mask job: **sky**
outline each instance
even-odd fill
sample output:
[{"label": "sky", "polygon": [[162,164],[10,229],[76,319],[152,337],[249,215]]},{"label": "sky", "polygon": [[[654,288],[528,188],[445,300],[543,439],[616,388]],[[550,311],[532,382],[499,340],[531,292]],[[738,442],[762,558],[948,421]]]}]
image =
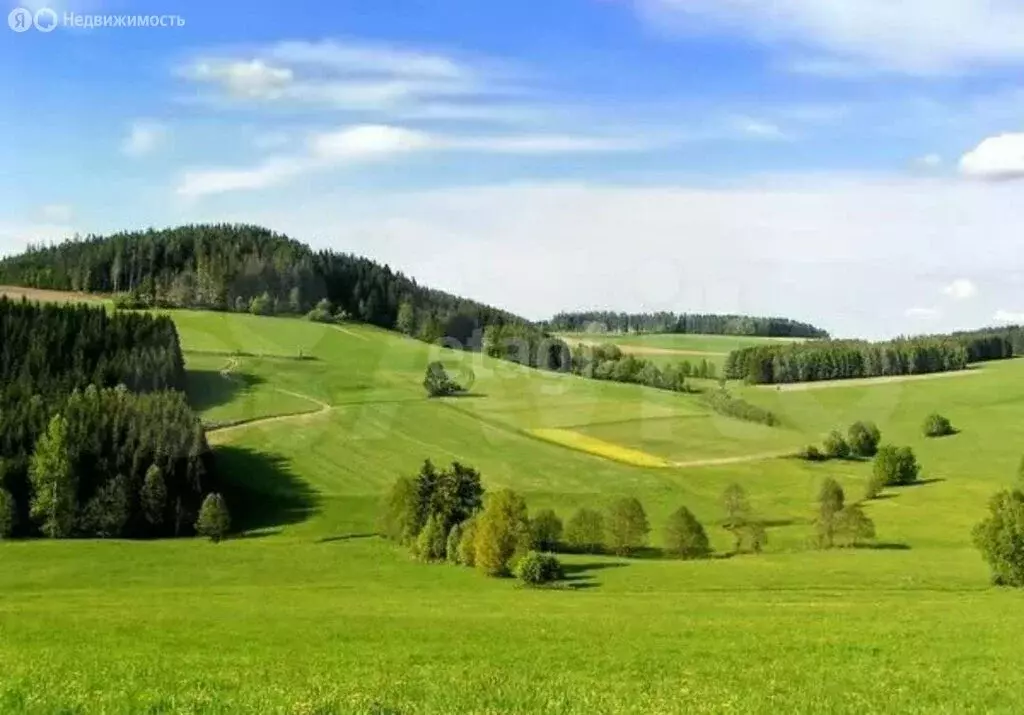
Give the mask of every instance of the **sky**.
[{"label": "sky", "polygon": [[[425,283],[540,319],[562,310],[729,312],[785,316],[816,323],[838,336],[883,337],[1024,322],[1024,230],[1024,4],[1017,0],[561,0],[303,0],[236,3],[103,0],[8,0],[9,24],[0,37],[0,255],[71,236],[208,221],[258,223],[306,242],[381,260]],[[165,18],[153,28],[114,24],[135,14]],[[10,29],[24,9],[30,14],[23,33]],[[96,17],[110,17],[110,26],[88,27]]]}]

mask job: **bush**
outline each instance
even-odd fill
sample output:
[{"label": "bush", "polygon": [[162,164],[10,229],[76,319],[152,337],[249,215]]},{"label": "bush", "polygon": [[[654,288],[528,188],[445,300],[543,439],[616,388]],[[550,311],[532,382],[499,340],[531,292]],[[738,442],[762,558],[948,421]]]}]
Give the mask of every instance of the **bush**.
[{"label": "bush", "polygon": [[414,550],[416,556],[423,561],[438,561],[445,559],[448,536],[445,532],[442,520],[436,515],[431,514],[417,537]]},{"label": "bush", "polygon": [[254,315],[261,315],[265,316],[274,314],[275,310],[274,301],[268,292],[264,293],[251,299],[249,306],[249,312]]},{"label": "bush", "polygon": [[828,459],[848,459],[851,453],[851,448],[839,431],[832,431],[825,440],[823,452]]},{"label": "bush", "polygon": [[835,515],[835,532],[843,546],[851,547],[857,545],[863,541],[874,539],[875,535],[875,527],[873,522],[864,512],[862,507],[856,503],[845,507]]},{"label": "bush", "polygon": [[880,430],[873,422],[857,422],[849,427],[847,441],[853,455],[865,458],[871,458],[877,453],[881,435]]},{"label": "bush", "polygon": [[937,413],[928,416],[925,421],[923,429],[925,436],[933,438],[947,436],[955,434],[955,430],[952,425],[949,419]]},{"label": "bush", "polygon": [[911,448],[907,447],[898,448],[891,445],[885,445],[879,449],[873,464],[873,480],[878,484],[888,486],[903,486],[911,484],[917,481],[920,471],[920,467]]},{"label": "bush", "polygon": [[16,524],[16,512],[14,499],[9,492],[5,489],[0,488],[0,539],[5,539],[10,537],[13,533],[14,528]]},{"label": "bush", "polygon": [[563,531],[563,523],[552,509],[547,509],[539,512],[530,522],[531,539],[533,547],[539,550],[548,552],[557,550]]},{"label": "bush", "polygon": [[664,539],[666,552],[683,559],[696,559],[705,558],[710,555],[711,551],[709,540],[704,528],[689,509],[682,507],[669,516],[665,529]]},{"label": "bush", "polygon": [[635,498],[624,498],[612,503],[608,511],[607,524],[608,545],[616,554],[624,556],[628,555],[645,546],[650,529],[646,514],[641,503]]},{"label": "bush", "polygon": [[770,411],[747,402],[739,398],[732,397],[727,391],[719,389],[705,393],[702,399],[703,403],[717,413],[738,419],[763,424],[769,426],[776,426],[779,422],[777,416]]},{"label": "bush", "polygon": [[536,586],[559,580],[564,576],[561,564],[556,557],[550,554],[543,554],[536,551],[529,551],[517,563],[515,569],[515,576],[526,585]]},{"label": "bush", "polygon": [[332,307],[330,301],[323,299],[317,303],[315,307],[306,314],[306,319],[314,322],[327,323],[335,323],[335,318],[331,311]]},{"label": "bush", "polygon": [[810,445],[797,453],[798,458],[812,462],[820,462],[827,461],[828,457],[816,446]]},{"label": "bush", "polygon": [[573,550],[584,553],[599,554],[604,550],[604,519],[601,513],[591,509],[581,508],[570,519],[564,531],[564,540]]},{"label": "bush", "polygon": [[974,528],[973,535],[974,542],[991,569],[994,583],[1007,586],[1024,587],[1024,493],[1017,489],[997,493],[991,500],[989,506],[989,516]]},{"label": "bush", "polygon": [[462,387],[453,380],[451,378],[440,361],[436,361],[429,364],[426,371],[423,383],[425,389],[430,397],[435,397],[448,396],[462,391]]},{"label": "bush", "polygon": [[225,501],[219,493],[210,493],[203,501],[195,527],[197,534],[210,538],[213,542],[218,543],[226,536],[230,528],[230,516]]},{"label": "bush", "polygon": [[473,516],[462,524],[462,530],[457,549],[457,562],[461,565],[469,567],[475,567],[476,561],[476,549],[477,517]]}]

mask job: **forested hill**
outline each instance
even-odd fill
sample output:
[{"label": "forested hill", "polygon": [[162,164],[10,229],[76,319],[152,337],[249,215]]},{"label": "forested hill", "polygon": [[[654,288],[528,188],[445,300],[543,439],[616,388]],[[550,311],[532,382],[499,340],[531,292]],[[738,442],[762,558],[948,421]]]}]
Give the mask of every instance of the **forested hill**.
[{"label": "forested hill", "polygon": [[824,330],[812,325],[785,318],[734,315],[692,314],[680,314],[665,312],[631,314],[601,311],[560,313],[544,324],[547,329],[556,332],[630,332],[680,334],[712,334],[772,337],[807,338],[828,338],[829,334]]},{"label": "forested hill", "polygon": [[491,325],[529,325],[528,321],[503,310],[418,285],[413,279],[371,260],[344,253],[314,251],[306,245],[264,228],[250,225],[218,224],[121,233],[67,241],[51,247],[30,247],[26,253],[0,260],[0,284],[90,292],[128,294],[137,306],[187,307],[268,313],[304,314],[325,300],[346,317],[390,329],[397,328],[431,342],[444,337],[466,344],[478,329]]}]

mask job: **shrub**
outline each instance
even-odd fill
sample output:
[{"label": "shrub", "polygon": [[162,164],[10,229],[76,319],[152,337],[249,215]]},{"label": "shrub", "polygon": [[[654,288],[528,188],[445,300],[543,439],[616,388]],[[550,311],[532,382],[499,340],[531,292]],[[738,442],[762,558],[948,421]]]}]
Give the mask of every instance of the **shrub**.
[{"label": "shrub", "polygon": [[14,499],[10,493],[6,489],[0,488],[0,539],[9,538],[13,533],[14,528],[16,524],[16,511]]},{"label": "shrub", "polygon": [[864,512],[859,504],[847,505],[835,515],[835,533],[840,538],[842,545],[849,547],[858,545],[862,541],[874,539],[875,535],[875,527],[873,522]]},{"label": "shrub", "polygon": [[881,435],[880,430],[873,422],[857,422],[849,427],[847,440],[852,454],[860,457],[867,458],[873,457],[877,453]]},{"label": "shrub", "polygon": [[539,512],[530,522],[531,539],[533,547],[541,551],[555,551],[558,547],[563,531],[563,523],[552,509],[546,509]]},{"label": "shrub", "polygon": [[208,537],[211,541],[218,543],[226,536],[230,528],[230,516],[225,501],[219,493],[211,493],[206,496],[202,504],[195,527],[196,531],[199,535]]},{"label": "shrub", "polygon": [[891,445],[885,445],[880,448],[875,458],[873,466],[873,478],[879,484],[887,486],[904,486],[914,483],[918,478],[920,471],[920,467],[911,448],[907,447],[898,448]]},{"label": "shrub", "polygon": [[448,396],[456,393],[462,391],[462,387],[455,382],[448,374],[443,365],[440,361],[436,361],[429,364],[426,371],[423,383],[425,389],[430,397],[435,397]]},{"label": "shrub", "polygon": [[667,552],[680,558],[687,559],[695,559],[706,558],[711,552],[709,540],[706,531],[689,509],[685,507],[681,507],[669,516],[665,529],[664,539]]},{"label": "shrub", "polygon": [[323,299],[317,303],[315,307],[306,314],[306,319],[314,322],[327,323],[334,323],[335,319],[331,311],[332,307],[330,301]]},{"label": "shrub", "polygon": [[989,516],[974,528],[973,535],[974,542],[991,569],[993,580],[997,584],[1024,588],[1024,493],[1016,489],[1011,491],[1002,491],[992,498],[989,505]]},{"label": "shrub", "polygon": [[457,549],[457,562],[462,565],[470,567],[474,567],[476,563],[476,539],[478,520],[475,516],[462,523],[462,530]]},{"label": "shrub", "polygon": [[417,537],[414,550],[417,557],[424,561],[437,561],[445,558],[448,535],[445,532],[441,519],[434,515],[430,515]]},{"label": "shrub", "polygon": [[275,311],[274,299],[265,291],[264,293],[251,299],[249,306],[249,312],[255,315],[273,315]]},{"label": "shrub", "polygon": [[704,404],[717,413],[742,420],[759,423],[769,426],[776,426],[779,422],[776,415],[770,411],[730,395],[727,391],[720,389],[704,393],[702,400]]},{"label": "shrub", "polygon": [[581,508],[572,516],[567,525],[564,534],[565,543],[576,551],[584,553],[598,554],[602,552],[604,547],[604,519],[601,513],[591,509]]},{"label": "shrub", "polygon": [[623,498],[612,503],[609,508],[607,518],[607,526],[608,546],[618,555],[628,555],[645,546],[650,529],[646,514],[641,503],[635,498]]},{"label": "shrub", "polygon": [[888,477],[883,473],[875,468],[866,485],[864,497],[867,500],[872,500],[878,498],[888,483]]},{"label": "shrub", "polygon": [[827,437],[824,442],[823,449],[825,455],[830,459],[848,459],[851,453],[851,448],[839,431],[832,431]]},{"label": "shrub", "polygon": [[810,445],[797,453],[798,458],[812,462],[820,462],[825,461],[829,458],[816,446]]},{"label": "shrub", "polygon": [[952,435],[956,432],[949,419],[937,413],[933,413],[926,418],[923,429],[925,436],[933,438]]},{"label": "shrub", "polygon": [[450,531],[447,538],[445,548],[445,557],[448,562],[456,565],[460,564],[458,551],[465,527],[463,522],[455,525]]},{"label": "shrub", "polygon": [[507,489],[492,495],[487,501],[483,511],[480,515],[475,536],[475,562],[476,568],[491,576],[508,575],[512,561],[528,550],[529,540],[529,526],[525,501],[514,491]]},{"label": "shrub", "polygon": [[526,585],[536,586],[559,580],[564,576],[561,564],[554,555],[538,553],[537,551],[529,551],[517,563],[515,569],[515,576]]}]

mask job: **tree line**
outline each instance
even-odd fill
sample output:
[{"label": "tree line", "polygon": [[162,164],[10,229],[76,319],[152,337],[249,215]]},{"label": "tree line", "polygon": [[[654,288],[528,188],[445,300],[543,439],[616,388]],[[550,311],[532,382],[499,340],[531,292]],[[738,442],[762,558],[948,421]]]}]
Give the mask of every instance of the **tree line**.
[{"label": "tree line", "polygon": [[70,239],[53,246],[30,246],[26,253],[0,261],[0,283],[51,289],[120,294],[122,307],[172,307],[275,314],[302,315],[326,306],[331,313],[388,329],[396,328],[429,342],[452,340],[467,349],[479,349],[479,339],[487,325],[530,325],[528,321],[505,311],[426,287],[387,266],[352,254],[313,250],[306,245],[262,227],[236,224],[188,225],[184,226]]},{"label": "tree line", "polygon": [[734,315],[694,314],[679,314],[671,312],[631,313],[605,311],[561,312],[542,325],[552,332],[697,334],[804,338],[829,338],[827,332],[813,325],[785,318]]},{"label": "tree line", "polygon": [[0,299],[0,510],[15,535],[134,537],[165,536],[191,533],[203,497],[215,487],[214,465],[201,422],[188,405],[184,392],[184,367],[176,330],[169,318],[135,313],[108,313],[101,308],[33,304]]}]

